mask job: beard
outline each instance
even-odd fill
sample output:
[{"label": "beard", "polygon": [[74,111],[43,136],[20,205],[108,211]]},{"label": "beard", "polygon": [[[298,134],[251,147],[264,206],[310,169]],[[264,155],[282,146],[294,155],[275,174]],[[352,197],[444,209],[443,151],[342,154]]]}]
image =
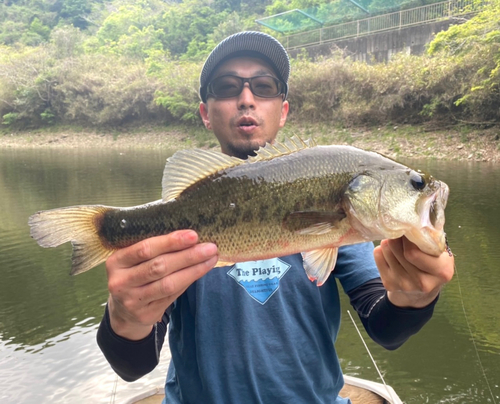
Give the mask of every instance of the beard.
[{"label": "beard", "polygon": [[[265,146],[266,142],[271,142],[273,139],[259,140],[252,140],[253,135],[249,135],[247,140],[241,140],[233,143],[229,142],[225,145],[229,154],[240,159],[246,159],[250,156],[255,156],[258,149]],[[241,111],[231,119],[231,126],[238,126],[238,122],[243,116],[251,117],[255,122],[258,127],[262,127],[264,123],[263,119],[259,116],[254,113],[250,110],[246,109]]]},{"label": "beard", "polygon": [[229,149],[230,155],[245,160],[250,156],[254,156],[257,154],[255,153],[260,147],[260,145],[256,142],[252,142],[251,144],[243,145],[239,145],[231,144],[227,145],[228,151]]}]

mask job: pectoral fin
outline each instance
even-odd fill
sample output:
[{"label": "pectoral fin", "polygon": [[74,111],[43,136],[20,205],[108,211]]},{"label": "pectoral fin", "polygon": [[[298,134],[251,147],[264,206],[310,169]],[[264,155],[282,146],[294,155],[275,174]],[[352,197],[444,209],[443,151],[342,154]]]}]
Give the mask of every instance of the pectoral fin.
[{"label": "pectoral fin", "polygon": [[326,248],[318,250],[314,250],[302,253],[304,266],[308,278],[312,281],[317,280],[317,287],[324,284],[333,270],[337,261],[338,249],[336,246],[331,248]]},{"label": "pectoral fin", "polygon": [[235,264],[235,262],[231,262],[223,261],[219,260],[219,262],[218,260],[214,267],[220,267],[231,266]]},{"label": "pectoral fin", "polygon": [[303,235],[320,235],[325,234],[336,228],[339,222],[346,217],[345,213],[343,211],[333,212],[303,211],[291,212],[284,220],[283,223],[284,228]]}]

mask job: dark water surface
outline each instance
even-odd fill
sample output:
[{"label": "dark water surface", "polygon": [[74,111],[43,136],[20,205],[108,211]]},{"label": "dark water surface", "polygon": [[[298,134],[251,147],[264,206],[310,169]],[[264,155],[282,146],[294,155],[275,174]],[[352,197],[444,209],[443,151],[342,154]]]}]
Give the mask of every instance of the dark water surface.
[{"label": "dark water surface", "polygon": [[[25,150],[0,150],[0,403],[98,403],[121,402],[135,393],[163,384],[169,358],[168,349],[164,349],[161,366],[148,376],[132,384],[119,381],[101,354],[95,342],[95,334],[107,297],[106,278],[103,266],[76,277],[69,276],[71,248],[69,244],[55,249],[42,249],[29,237],[28,216],[39,210],[79,204],[102,204],[118,206],[130,206],[159,199],[161,195],[161,178],[165,159],[171,153],[155,151]],[[500,213],[497,207],[500,199],[500,165],[429,161],[412,161],[412,166],[428,171],[449,184],[451,191],[448,207],[446,231],[456,259],[458,275],[443,292],[434,317],[426,327],[397,351],[388,352],[367,340],[369,346],[387,382],[392,385],[406,403],[492,403],[488,382],[498,404],[500,400]],[[347,299],[343,299],[344,319],[337,346],[344,371],[348,374],[378,381],[378,376],[345,310],[350,309]]]}]

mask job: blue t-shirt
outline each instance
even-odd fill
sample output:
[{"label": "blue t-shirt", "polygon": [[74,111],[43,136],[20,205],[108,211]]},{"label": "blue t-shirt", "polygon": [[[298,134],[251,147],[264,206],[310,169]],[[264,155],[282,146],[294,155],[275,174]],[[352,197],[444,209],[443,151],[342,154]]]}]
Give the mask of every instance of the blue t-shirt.
[{"label": "blue t-shirt", "polygon": [[229,267],[216,268],[189,287],[177,300],[170,316],[169,343],[172,357],[165,387],[166,404],[205,403],[272,404],[315,403],[350,403],[337,395],[343,386],[343,377],[334,345],[340,325],[340,304],[336,278],[341,282],[343,289],[347,292],[379,276],[373,257],[373,243],[364,243],[340,248],[335,270],[325,284],[319,288],[306,277],[300,254],[261,261],[242,263]]}]

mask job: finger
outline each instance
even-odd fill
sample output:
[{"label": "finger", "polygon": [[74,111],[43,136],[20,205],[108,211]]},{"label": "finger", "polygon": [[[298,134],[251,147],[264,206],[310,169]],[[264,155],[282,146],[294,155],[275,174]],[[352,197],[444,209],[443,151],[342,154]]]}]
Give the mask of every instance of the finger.
[{"label": "finger", "polygon": [[130,286],[135,287],[142,286],[161,279],[178,271],[204,262],[215,257],[217,253],[217,248],[215,244],[211,243],[205,243],[201,244],[197,244],[184,250],[160,255],[140,264],[126,273],[130,278],[126,281]]},{"label": "finger", "polygon": [[391,267],[394,271],[398,285],[395,290],[400,290],[406,293],[422,293],[427,294],[431,293],[443,283],[433,274],[413,264],[409,259],[422,265],[422,262],[427,263],[428,260],[432,260],[435,266],[437,262],[436,257],[429,256],[418,249],[419,248],[404,237],[397,240],[388,240],[385,257]]},{"label": "finger", "polygon": [[[142,325],[151,325],[162,320],[164,314],[167,309],[173,302],[178,296],[169,297],[171,296],[156,300],[155,300],[141,307],[135,314],[134,320]],[[185,290],[178,295],[183,293]]]},{"label": "finger", "polygon": [[422,252],[416,245],[403,236],[398,240],[399,242],[396,246],[395,240],[390,240],[389,245],[399,261],[407,267],[411,267],[411,269],[419,268],[418,270],[426,272],[435,266],[435,257]]},{"label": "finger", "polygon": [[385,259],[382,249],[381,245],[374,248],[374,256],[375,262],[379,271],[381,279],[386,290],[391,290],[392,286],[392,276],[391,270],[388,264]]},{"label": "finger", "polygon": [[[132,287],[129,283],[121,282],[121,284],[109,282],[109,290],[117,308],[123,308],[121,317],[132,316],[130,320],[146,323],[151,320],[152,315],[156,320],[158,313],[153,312],[149,313],[148,307],[153,301],[160,300],[169,300],[167,307],[179,296],[183,293],[186,288],[193,282],[198,279],[211,269],[216,264],[218,257],[216,256],[193,266],[179,271],[185,274],[178,279],[175,276],[172,280],[168,280],[172,275],[148,284],[143,284],[137,287]],[[123,284],[127,285],[125,293],[120,289]]]},{"label": "finger", "polygon": [[387,249],[385,250],[388,257],[392,255],[395,258],[389,263],[395,265],[399,264],[399,267],[406,271],[406,273],[415,279],[417,277],[423,272],[429,272],[425,269],[432,265],[432,262],[435,258],[424,253],[414,244],[405,237],[402,237],[397,239],[387,240]]},{"label": "finger", "polygon": [[149,238],[126,248],[121,249],[114,253],[112,257],[119,267],[124,268],[128,268],[149,260],[161,254],[183,250],[197,243],[198,239],[197,233],[191,230],[181,230],[165,235]]},{"label": "finger", "polygon": [[380,245],[385,260],[392,271],[398,273],[402,271],[406,271],[406,264],[411,265],[406,260],[404,256],[404,251],[402,239],[398,237],[398,239],[387,240],[383,240]]},{"label": "finger", "polygon": [[388,240],[392,250],[398,259],[405,267],[409,269],[427,273],[432,276],[442,277],[444,272],[444,281],[447,282],[448,268],[453,266],[454,262],[453,258],[445,251],[438,257],[427,254],[423,252],[413,243],[404,236],[401,239],[401,246],[397,246],[394,242],[396,240]]},{"label": "finger", "polygon": [[388,264],[385,259],[382,249],[382,242],[379,246],[375,247],[374,252],[373,251],[375,261],[381,275],[382,279],[389,275],[390,269],[389,265]]},{"label": "finger", "polygon": [[215,256],[207,260],[178,271],[155,282],[149,284],[142,287],[141,294],[142,298],[146,302],[150,303],[164,299],[168,297],[174,300],[179,296],[194,282],[203,276],[211,270],[217,262],[218,258],[219,257]]},{"label": "finger", "polygon": [[417,268],[412,268],[411,264],[407,263],[404,259],[404,254],[401,239],[396,239],[394,240],[383,240],[380,245],[380,249],[383,260],[384,266],[383,268],[384,276],[381,275],[385,286],[387,290],[395,291],[400,290],[410,290],[413,288],[412,284],[416,281],[412,275],[412,270]]}]

